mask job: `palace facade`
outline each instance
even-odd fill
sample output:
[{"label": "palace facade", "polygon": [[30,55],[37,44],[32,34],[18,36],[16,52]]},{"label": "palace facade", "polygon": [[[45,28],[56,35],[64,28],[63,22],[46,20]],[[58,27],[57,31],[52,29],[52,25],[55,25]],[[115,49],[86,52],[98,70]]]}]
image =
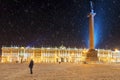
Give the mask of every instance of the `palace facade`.
[{"label": "palace facade", "polygon": [[[33,59],[35,63],[52,63],[63,62],[78,63],[84,62],[86,58],[86,54],[88,50],[89,49],[85,49],[71,48],[67,48],[63,46],[62,46],[58,48],[48,48],[50,47],[46,48],[42,47],[41,48],[29,47],[2,47],[2,58],[1,62],[5,63],[6,62],[15,62],[19,63],[24,62],[28,62],[32,59]],[[101,49],[97,49],[98,53],[99,61],[102,62],[109,63],[116,62],[120,62],[120,52],[118,51],[107,50]]]}]

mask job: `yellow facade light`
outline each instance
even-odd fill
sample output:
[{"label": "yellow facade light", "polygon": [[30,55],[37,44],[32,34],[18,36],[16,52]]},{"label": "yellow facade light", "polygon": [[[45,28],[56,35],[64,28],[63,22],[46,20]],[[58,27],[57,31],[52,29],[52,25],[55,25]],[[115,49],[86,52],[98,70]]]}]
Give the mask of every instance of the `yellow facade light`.
[{"label": "yellow facade light", "polygon": [[24,47],[21,47],[21,49],[24,49]]},{"label": "yellow facade light", "polygon": [[115,52],[119,52],[119,51],[116,47]]}]

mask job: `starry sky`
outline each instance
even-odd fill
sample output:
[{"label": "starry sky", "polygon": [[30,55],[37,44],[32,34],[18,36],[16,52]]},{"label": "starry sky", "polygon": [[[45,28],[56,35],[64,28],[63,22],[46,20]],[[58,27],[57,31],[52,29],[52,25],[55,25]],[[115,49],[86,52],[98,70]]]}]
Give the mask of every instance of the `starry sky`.
[{"label": "starry sky", "polygon": [[[87,16],[90,12],[90,7],[89,0],[0,0],[0,46],[14,46],[43,47],[59,47],[63,45],[67,47],[88,48],[89,46],[89,35],[88,18]],[[96,14],[95,19],[95,48],[102,48],[109,49],[120,48],[120,35],[119,37],[120,31],[120,1],[118,0],[92,0],[93,2],[94,10]]]}]

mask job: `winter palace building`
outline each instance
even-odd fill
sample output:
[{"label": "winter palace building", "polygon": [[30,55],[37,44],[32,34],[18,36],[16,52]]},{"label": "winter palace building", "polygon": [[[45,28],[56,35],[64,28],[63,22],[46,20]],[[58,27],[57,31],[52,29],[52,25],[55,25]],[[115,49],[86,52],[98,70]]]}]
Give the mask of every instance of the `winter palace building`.
[{"label": "winter palace building", "polygon": [[[15,62],[19,63],[24,62],[28,62],[32,59],[33,59],[35,63],[52,63],[63,62],[78,63],[84,62],[86,58],[86,54],[88,50],[89,49],[85,49],[71,48],[67,48],[63,46],[62,46],[58,48],[48,48],[50,47],[46,48],[42,47],[41,48],[29,47],[2,47],[2,58],[1,62],[5,63],[8,62]],[[102,62],[109,63],[116,62],[120,62],[120,51],[116,50],[117,51],[107,50],[101,49],[97,49],[98,53],[99,61]]]}]

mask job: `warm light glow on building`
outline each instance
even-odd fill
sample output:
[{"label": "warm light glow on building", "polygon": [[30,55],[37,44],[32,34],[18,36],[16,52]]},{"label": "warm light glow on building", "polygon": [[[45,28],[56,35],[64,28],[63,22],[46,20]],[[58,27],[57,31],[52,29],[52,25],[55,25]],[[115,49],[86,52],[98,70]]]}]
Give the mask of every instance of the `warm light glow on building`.
[{"label": "warm light glow on building", "polygon": [[[67,48],[63,46],[62,46],[58,48],[47,48],[41,47],[43,48],[26,47],[2,47],[2,60],[0,61],[5,62],[16,62],[14,63],[28,62],[32,59],[33,59],[35,63],[53,63],[62,62],[77,63],[82,63],[84,62],[86,58],[86,54],[88,50],[89,49],[85,49],[71,48]],[[114,51],[111,50],[97,49],[98,53],[99,62],[109,63],[116,62],[120,62],[120,52],[116,52],[116,50]]]},{"label": "warm light glow on building", "polygon": [[119,52],[119,51],[116,47],[115,52]]}]

